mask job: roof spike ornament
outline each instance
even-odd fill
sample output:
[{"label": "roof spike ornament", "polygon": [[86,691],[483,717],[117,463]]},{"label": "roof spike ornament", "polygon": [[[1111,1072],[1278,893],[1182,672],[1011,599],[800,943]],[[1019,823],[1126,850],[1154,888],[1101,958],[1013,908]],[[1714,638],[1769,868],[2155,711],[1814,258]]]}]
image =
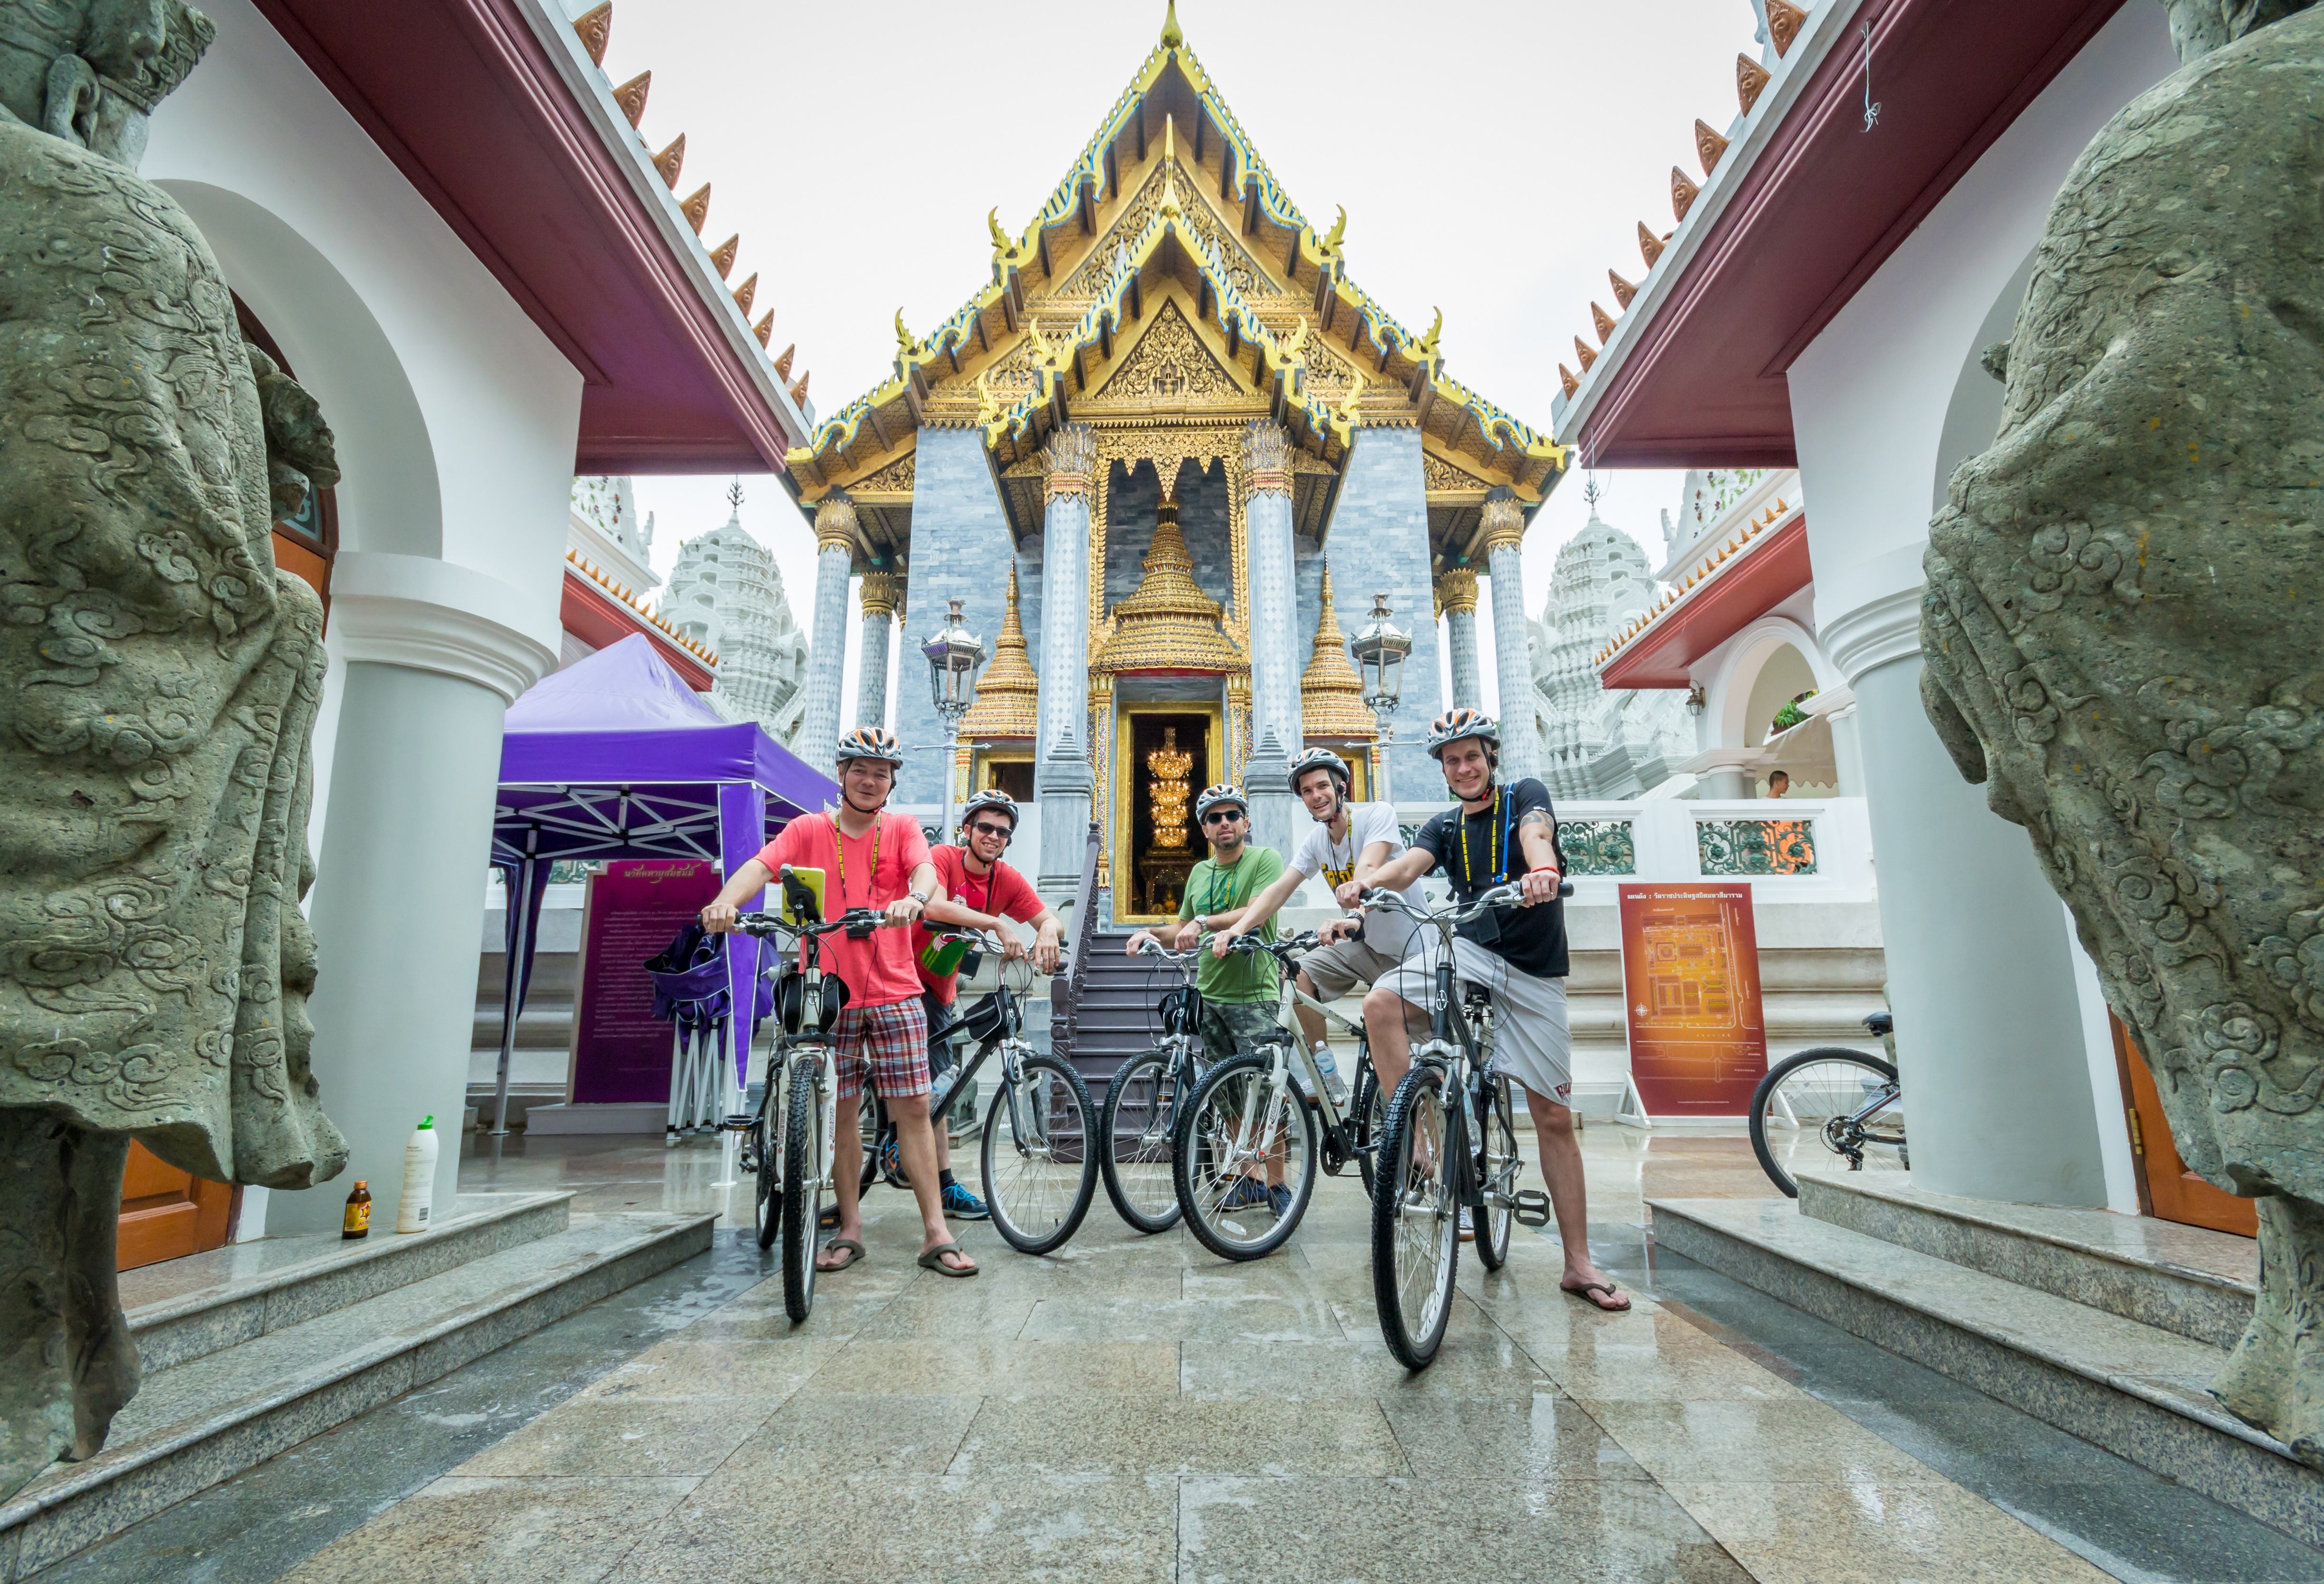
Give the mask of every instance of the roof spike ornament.
[{"label": "roof spike ornament", "polygon": [[1590,305],[1594,327],[1601,345],[1609,340],[1615,327],[1615,320],[1606,313],[1600,306],[1593,300]]},{"label": "roof spike ornament", "polygon": [[1640,248],[1647,268],[1651,270],[1664,250],[1664,244],[1642,220],[1637,227]]},{"label": "roof spike ornament", "polygon": [[1573,343],[1584,373],[1589,372],[1595,361],[1597,355],[1577,335]]},{"label": "roof spike ornament", "polygon": [[1683,223],[1702,189],[1675,165],[1671,170],[1671,198],[1675,217]]},{"label": "roof spike ornament", "polygon": [[1711,175],[1729,146],[1729,141],[1699,118],[1694,123],[1694,134],[1698,157],[1706,177]]},{"label": "roof spike ornament", "polygon": [[599,5],[575,20],[572,25],[594,65],[602,68],[609,41],[613,6],[610,0]]},{"label": "roof spike ornament", "polygon": [[711,262],[717,270],[722,280],[728,276],[735,262],[739,247],[739,234],[734,234],[710,253]]},{"label": "roof spike ornament", "polygon": [[1779,58],[1784,57],[1797,38],[1808,18],[1806,10],[1785,0],[1766,0],[1766,8],[1769,35]]},{"label": "roof spike ornament", "polygon": [[1570,399],[1578,393],[1579,381],[1576,375],[1561,362],[1557,366],[1561,383],[1564,395]]},{"label": "roof spike ornament", "polygon": [[1439,339],[1443,323],[1443,310],[1441,307],[1434,309],[1434,318],[1430,330],[1415,346],[1416,354],[1424,361],[1436,355]]},{"label": "roof spike ornament", "polygon": [[1338,253],[1342,246],[1346,228],[1347,214],[1344,206],[1338,206],[1337,219],[1328,234],[1322,240],[1322,250],[1326,255]]},{"label": "roof spike ornament", "polygon": [[801,374],[798,382],[789,388],[789,394],[794,405],[803,406],[806,397],[812,371]]},{"label": "roof spike ornament", "polygon": [[1160,47],[1168,50],[1175,50],[1183,47],[1185,39],[1176,16],[1175,0],[1168,0],[1165,23],[1159,38]]},{"label": "roof spike ornament", "polygon": [[1748,116],[1761,93],[1772,79],[1771,75],[1764,67],[1746,55],[1738,52],[1736,66],[1737,88],[1741,112]]},{"label": "roof spike ornament", "polygon": [[634,130],[639,125],[647,105],[652,74],[649,69],[613,89],[612,96]]},{"label": "roof spike ornament", "polygon": [[696,235],[699,235],[706,220],[711,190],[710,184],[706,183],[680,204],[681,212],[687,220]]},{"label": "roof spike ornament", "polygon": [[[772,313],[770,309],[753,327],[753,334],[763,350],[770,342]],[[745,285],[755,287],[756,277],[755,273]]]},{"label": "roof spike ornament", "polygon": [[998,222],[998,210],[996,206],[988,214],[988,227],[994,252],[998,254],[1007,253],[1012,244]]},{"label": "roof spike ornament", "polygon": [[758,274],[754,272],[732,294],[739,311],[747,322],[755,294]]},{"label": "roof spike ornament", "polygon": [[789,380],[791,368],[796,351],[796,343],[787,345],[783,353],[774,360],[773,366],[775,372],[779,378],[786,381]]},{"label": "roof spike ornament", "polygon": [[907,327],[902,308],[900,305],[896,312],[893,326],[897,340],[897,350],[899,356],[909,355],[916,348],[916,340]]},{"label": "roof spike ornament", "polygon": [[666,188],[674,191],[678,180],[685,154],[687,139],[685,134],[680,134],[664,149],[653,157],[653,164],[664,180]]},{"label": "roof spike ornament", "polygon": [[1637,287],[1609,269],[1607,273],[1619,309],[1625,310],[1631,305],[1637,291]]}]

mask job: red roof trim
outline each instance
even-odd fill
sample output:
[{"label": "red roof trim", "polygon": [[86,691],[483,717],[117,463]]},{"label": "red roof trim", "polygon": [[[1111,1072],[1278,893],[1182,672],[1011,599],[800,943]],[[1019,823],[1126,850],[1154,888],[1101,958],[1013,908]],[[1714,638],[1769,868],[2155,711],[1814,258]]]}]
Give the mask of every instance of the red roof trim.
[{"label": "red roof trim", "polygon": [[700,659],[678,645],[633,610],[628,608],[569,567],[563,580],[560,616],[561,627],[595,649],[603,649],[634,633],[643,633],[693,691],[706,694],[714,686],[715,677]]},{"label": "red roof trim", "polygon": [[1737,565],[1716,576],[1696,594],[1665,611],[1603,667],[1599,675],[1604,688],[1683,688],[1692,685],[1687,668],[1775,606],[1811,585],[1812,578],[1806,532],[1806,513],[1801,512],[1761,543],[1756,543]]}]

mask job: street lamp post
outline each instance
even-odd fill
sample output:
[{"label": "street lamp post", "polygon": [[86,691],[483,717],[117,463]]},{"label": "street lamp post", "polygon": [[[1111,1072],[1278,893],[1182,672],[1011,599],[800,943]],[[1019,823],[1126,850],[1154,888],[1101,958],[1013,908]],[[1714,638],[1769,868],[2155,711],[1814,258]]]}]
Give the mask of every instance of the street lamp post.
[{"label": "street lamp post", "polygon": [[1350,649],[1360,671],[1364,702],[1379,722],[1381,748],[1381,800],[1393,806],[1392,752],[1394,739],[1393,719],[1400,694],[1402,663],[1414,646],[1410,635],[1392,622],[1386,592],[1377,593],[1370,620],[1350,641]]},{"label": "street lamp post", "polygon": [[950,840],[954,797],[954,773],[960,725],[973,701],[976,674],[987,657],[983,640],[964,628],[961,600],[951,599],[945,627],[921,646],[930,664],[934,705],[946,730],[942,774],[945,791],[945,811],[938,841]]}]

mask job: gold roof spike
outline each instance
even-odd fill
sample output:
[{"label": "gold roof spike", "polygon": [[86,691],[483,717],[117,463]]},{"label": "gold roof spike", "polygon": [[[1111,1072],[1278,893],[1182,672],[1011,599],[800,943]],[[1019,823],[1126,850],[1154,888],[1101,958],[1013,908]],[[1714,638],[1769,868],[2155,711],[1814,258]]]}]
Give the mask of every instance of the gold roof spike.
[{"label": "gold roof spike", "polygon": [[1590,304],[1593,326],[1601,345],[1609,339],[1615,327],[1615,320],[1605,312],[1601,307],[1593,300]]},{"label": "gold roof spike", "polygon": [[1020,622],[1019,580],[1013,564],[1009,573],[1004,619],[991,663],[977,681],[973,703],[961,723],[960,735],[964,740],[1032,739],[1038,732],[1039,680],[1029,662],[1027,640]]},{"label": "gold roof spike", "polygon": [[650,91],[651,74],[649,69],[613,89],[612,96],[633,128],[640,124],[646,106]]},{"label": "gold roof spike", "polygon": [[1112,607],[1114,631],[1091,668],[1092,672],[1167,671],[1221,674],[1245,669],[1244,658],[1221,625],[1222,606],[1201,590],[1192,577],[1194,565],[1178,526],[1176,503],[1167,499],[1158,504],[1155,534],[1142,562],[1142,578],[1136,591]]},{"label": "gold roof spike", "polygon": [[1572,398],[1578,392],[1579,380],[1567,366],[1561,362],[1558,365],[1558,373],[1563,391],[1565,396]]},{"label": "gold roof spike", "polygon": [[1744,115],[1748,115],[1761,93],[1772,79],[1771,74],[1757,62],[1738,51],[1737,58],[1737,84],[1739,105]]},{"label": "gold roof spike", "polygon": [[1636,295],[1637,288],[1635,284],[1626,280],[1609,268],[1608,274],[1619,309],[1627,310]]},{"label": "gold roof spike", "polygon": [[1637,227],[1640,249],[1647,267],[1650,271],[1664,251],[1664,244],[1642,220]]},{"label": "gold roof spike", "polygon": [[1808,11],[1785,0],[1767,0],[1766,17],[1770,37],[1779,58],[1785,55],[1808,19]]},{"label": "gold roof spike", "polygon": [[1361,683],[1349,658],[1342,631],[1337,621],[1328,560],[1323,566],[1321,613],[1310,658],[1300,681],[1303,737],[1340,741],[1373,740],[1379,735],[1376,716],[1361,701]]},{"label": "gold roof spike", "polygon": [[739,234],[734,234],[710,253],[711,261],[723,280],[729,275],[735,261],[739,248]]},{"label": "gold roof spike", "polygon": [[789,379],[792,364],[796,350],[796,343],[787,345],[786,350],[774,360],[773,368],[778,376],[786,381]]},{"label": "gold roof spike", "polygon": [[739,310],[747,321],[754,298],[759,275],[754,271],[732,294]]},{"label": "gold roof spike", "polygon": [[1693,127],[1698,157],[1706,176],[1710,176],[1729,145],[1727,139],[1698,117]]},{"label": "gold roof spike", "polygon": [[706,183],[680,204],[681,211],[696,235],[699,235],[706,220],[712,187]]},{"label": "gold roof spike", "polygon": [[1702,189],[1674,165],[1671,170],[1671,189],[1672,204],[1675,218],[1683,223]]},{"label": "gold roof spike", "polygon": [[612,0],[606,0],[573,21],[573,26],[593,64],[602,69],[609,41],[613,8]]},{"label": "gold roof spike", "polygon": [[666,187],[674,191],[682,168],[687,144],[686,135],[681,133],[664,149],[653,157],[653,164],[664,180]]},{"label": "gold roof spike", "polygon": [[[770,309],[753,327],[753,334],[763,350],[769,345],[770,341],[772,313]],[[754,289],[757,277],[755,272],[745,284]]]},{"label": "gold roof spike", "polygon": [[1597,355],[1578,336],[1574,337],[1573,344],[1583,372],[1586,374],[1593,364]]},{"label": "gold roof spike", "polygon": [[1175,0],[1168,0],[1165,23],[1158,41],[1163,49],[1175,49],[1184,46],[1184,34],[1176,17]]}]

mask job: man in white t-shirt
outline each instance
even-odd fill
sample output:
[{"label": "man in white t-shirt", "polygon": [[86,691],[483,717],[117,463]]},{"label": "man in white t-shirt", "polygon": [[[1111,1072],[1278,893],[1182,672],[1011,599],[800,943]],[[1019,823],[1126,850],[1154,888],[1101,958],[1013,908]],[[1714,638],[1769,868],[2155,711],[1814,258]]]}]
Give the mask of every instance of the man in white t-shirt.
[{"label": "man in white t-shirt", "polygon": [[[1320,1000],[1332,1001],[1394,971],[1410,950],[1414,923],[1408,916],[1385,910],[1367,914],[1359,905],[1360,890],[1352,879],[1360,861],[1376,869],[1406,848],[1391,804],[1348,802],[1351,774],[1343,759],[1327,748],[1309,749],[1292,767],[1287,779],[1314,820],[1282,875],[1255,898],[1234,926],[1213,937],[1213,950],[1222,956],[1236,937],[1258,929],[1275,915],[1305,879],[1321,875],[1347,915],[1317,932],[1325,944],[1303,960],[1297,980],[1300,990]],[[1296,1002],[1294,1014],[1327,1084],[1342,1101],[1346,1097],[1321,1015]],[[1416,884],[1405,894],[1415,907],[1424,905]]]}]

